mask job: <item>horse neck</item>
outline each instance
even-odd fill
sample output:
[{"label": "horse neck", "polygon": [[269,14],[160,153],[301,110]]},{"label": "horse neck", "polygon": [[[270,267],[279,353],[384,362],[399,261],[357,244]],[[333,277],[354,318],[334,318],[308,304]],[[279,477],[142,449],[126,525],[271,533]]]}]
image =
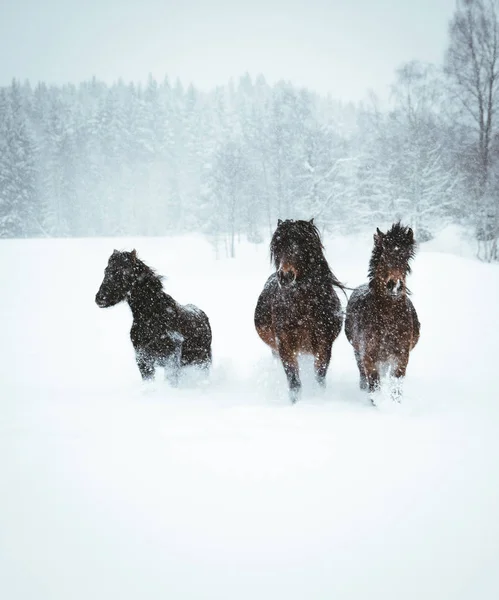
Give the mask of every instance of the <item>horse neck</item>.
[{"label": "horse neck", "polygon": [[305,279],[314,280],[330,280],[333,285],[334,277],[332,272],[326,259],[323,255],[309,256],[304,269],[303,275]]},{"label": "horse neck", "polygon": [[164,303],[165,299],[173,304],[174,300],[164,292],[160,281],[154,276],[146,274],[138,277],[132,286],[128,295],[127,300],[133,315],[134,320],[139,320],[142,318],[149,318],[158,313],[157,306],[159,302]]}]

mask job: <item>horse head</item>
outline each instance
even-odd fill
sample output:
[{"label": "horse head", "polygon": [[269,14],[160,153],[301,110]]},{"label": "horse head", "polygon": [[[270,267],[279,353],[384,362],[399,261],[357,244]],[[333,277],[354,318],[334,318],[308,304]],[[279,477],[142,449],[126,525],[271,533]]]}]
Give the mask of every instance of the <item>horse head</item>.
[{"label": "horse head", "polygon": [[101,308],[105,308],[113,306],[124,300],[132,287],[135,276],[135,271],[138,259],[135,250],[130,252],[114,250],[108,261],[104,274],[104,278],[98,291],[95,298],[96,304]]},{"label": "horse head", "polygon": [[323,259],[323,249],[319,233],[312,219],[308,221],[300,220],[287,220],[283,221],[279,219],[270,244],[271,259],[276,269],[278,283],[282,287],[292,286]]},{"label": "horse head", "polygon": [[370,283],[384,295],[393,298],[401,297],[407,293],[406,278],[411,271],[410,260],[414,257],[415,249],[415,242],[413,232],[410,227],[404,227],[397,222],[385,234],[378,229],[374,235],[374,247],[369,272]]}]

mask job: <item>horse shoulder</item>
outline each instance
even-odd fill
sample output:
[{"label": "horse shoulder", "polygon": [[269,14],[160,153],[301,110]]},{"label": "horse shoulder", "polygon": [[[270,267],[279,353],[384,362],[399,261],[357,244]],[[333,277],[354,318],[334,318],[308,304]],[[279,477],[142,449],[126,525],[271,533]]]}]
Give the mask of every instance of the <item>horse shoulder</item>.
[{"label": "horse shoulder", "polygon": [[412,322],[413,330],[413,340],[412,349],[416,345],[419,339],[421,326],[416,310],[411,300],[407,297],[407,303]]},{"label": "horse shoulder", "polygon": [[179,304],[175,301],[173,297],[163,291],[161,295],[162,312],[164,312],[167,319],[169,321],[178,317],[179,309]]},{"label": "horse shoulder", "polygon": [[364,284],[354,289],[348,300],[346,309],[345,320],[345,333],[350,343],[352,343],[354,337],[356,325],[363,310],[363,306],[368,298],[369,288],[367,284]]},{"label": "horse shoulder", "polygon": [[264,286],[264,290],[274,290],[277,286],[278,285],[277,280],[277,275],[274,271],[268,278]]},{"label": "horse shoulder", "polygon": [[258,298],[254,314],[254,320],[256,327],[268,325],[272,319],[271,309],[272,303],[272,299],[278,287],[276,273],[272,273],[269,277],[266,282],[263,289]]}]

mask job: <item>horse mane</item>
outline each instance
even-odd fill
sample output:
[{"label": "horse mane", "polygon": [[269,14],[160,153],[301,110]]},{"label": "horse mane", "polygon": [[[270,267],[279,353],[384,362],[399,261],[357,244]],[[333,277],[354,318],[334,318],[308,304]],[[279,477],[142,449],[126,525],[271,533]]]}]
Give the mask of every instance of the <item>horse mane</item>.
[{"label": "horse mane", "polygon": [[143,283],[147,283],[148,287],[154,291],[158,291],[163,290],[162,282],[164,277],[160,275],[143,261],[137,257],[137,253],[135,249],[129,252],[127,251],[121,251],[115,250],[113,255],[122,260],[126,265],[130,266],[137,282]]},{"label": "horse mane", "polygon": [[332,271],[324,255],[324,248],[319,230],[312,219],[308,221],[302,220],[278,220],[278,226],[273,235],[270,244],[270,258],[276,270],[279,268],[279,257],[284,245],[283,237],[292,236],[302,249],[305,266],[315,265],[313,266],[318,269],[331,281],[332,285],[339,288],[344,292],[347,287],[339,281]]},{"label": "horse mane", "polygon": [[158,274],[153,268],[149,266],[135,255],[135,258],[133,264],[133,271],[136,276],[138,282],[147,284],[149,288],[155,291],[163,291],[163,284],[162,284],[164,277]]},{"label": "horse mane", "polygon": [[388,255],[393,259],[397,261],[399,265],[403,266],[406,274],[410,274],[411,270],[410,261],[415,257],[416,243],[414,239],[413,231],[410,227],[401,225],[399,220],[385,233],[381,232],[377,227],[377,232],[374,236],[374,245],[369,265],[368,274],[369,282],[373,282],[376,276],[376,272],[382,257]]}]

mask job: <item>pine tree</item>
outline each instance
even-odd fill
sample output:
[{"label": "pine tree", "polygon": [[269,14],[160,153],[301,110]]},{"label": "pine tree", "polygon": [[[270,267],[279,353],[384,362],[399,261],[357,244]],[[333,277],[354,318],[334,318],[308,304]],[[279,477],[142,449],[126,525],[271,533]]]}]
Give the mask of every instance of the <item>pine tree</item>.
[{"label": "pine tree", "polygon": [[40,228],[38,224],[39,208],[38,204],[37,183],[36,145],[28,120],[22,90],[18,82],[14,80],[7,95],[2,97],[0,110],[4,115],[1,135],[0,150],[0,233],[1,237],[26,237],[40,234]]}]

